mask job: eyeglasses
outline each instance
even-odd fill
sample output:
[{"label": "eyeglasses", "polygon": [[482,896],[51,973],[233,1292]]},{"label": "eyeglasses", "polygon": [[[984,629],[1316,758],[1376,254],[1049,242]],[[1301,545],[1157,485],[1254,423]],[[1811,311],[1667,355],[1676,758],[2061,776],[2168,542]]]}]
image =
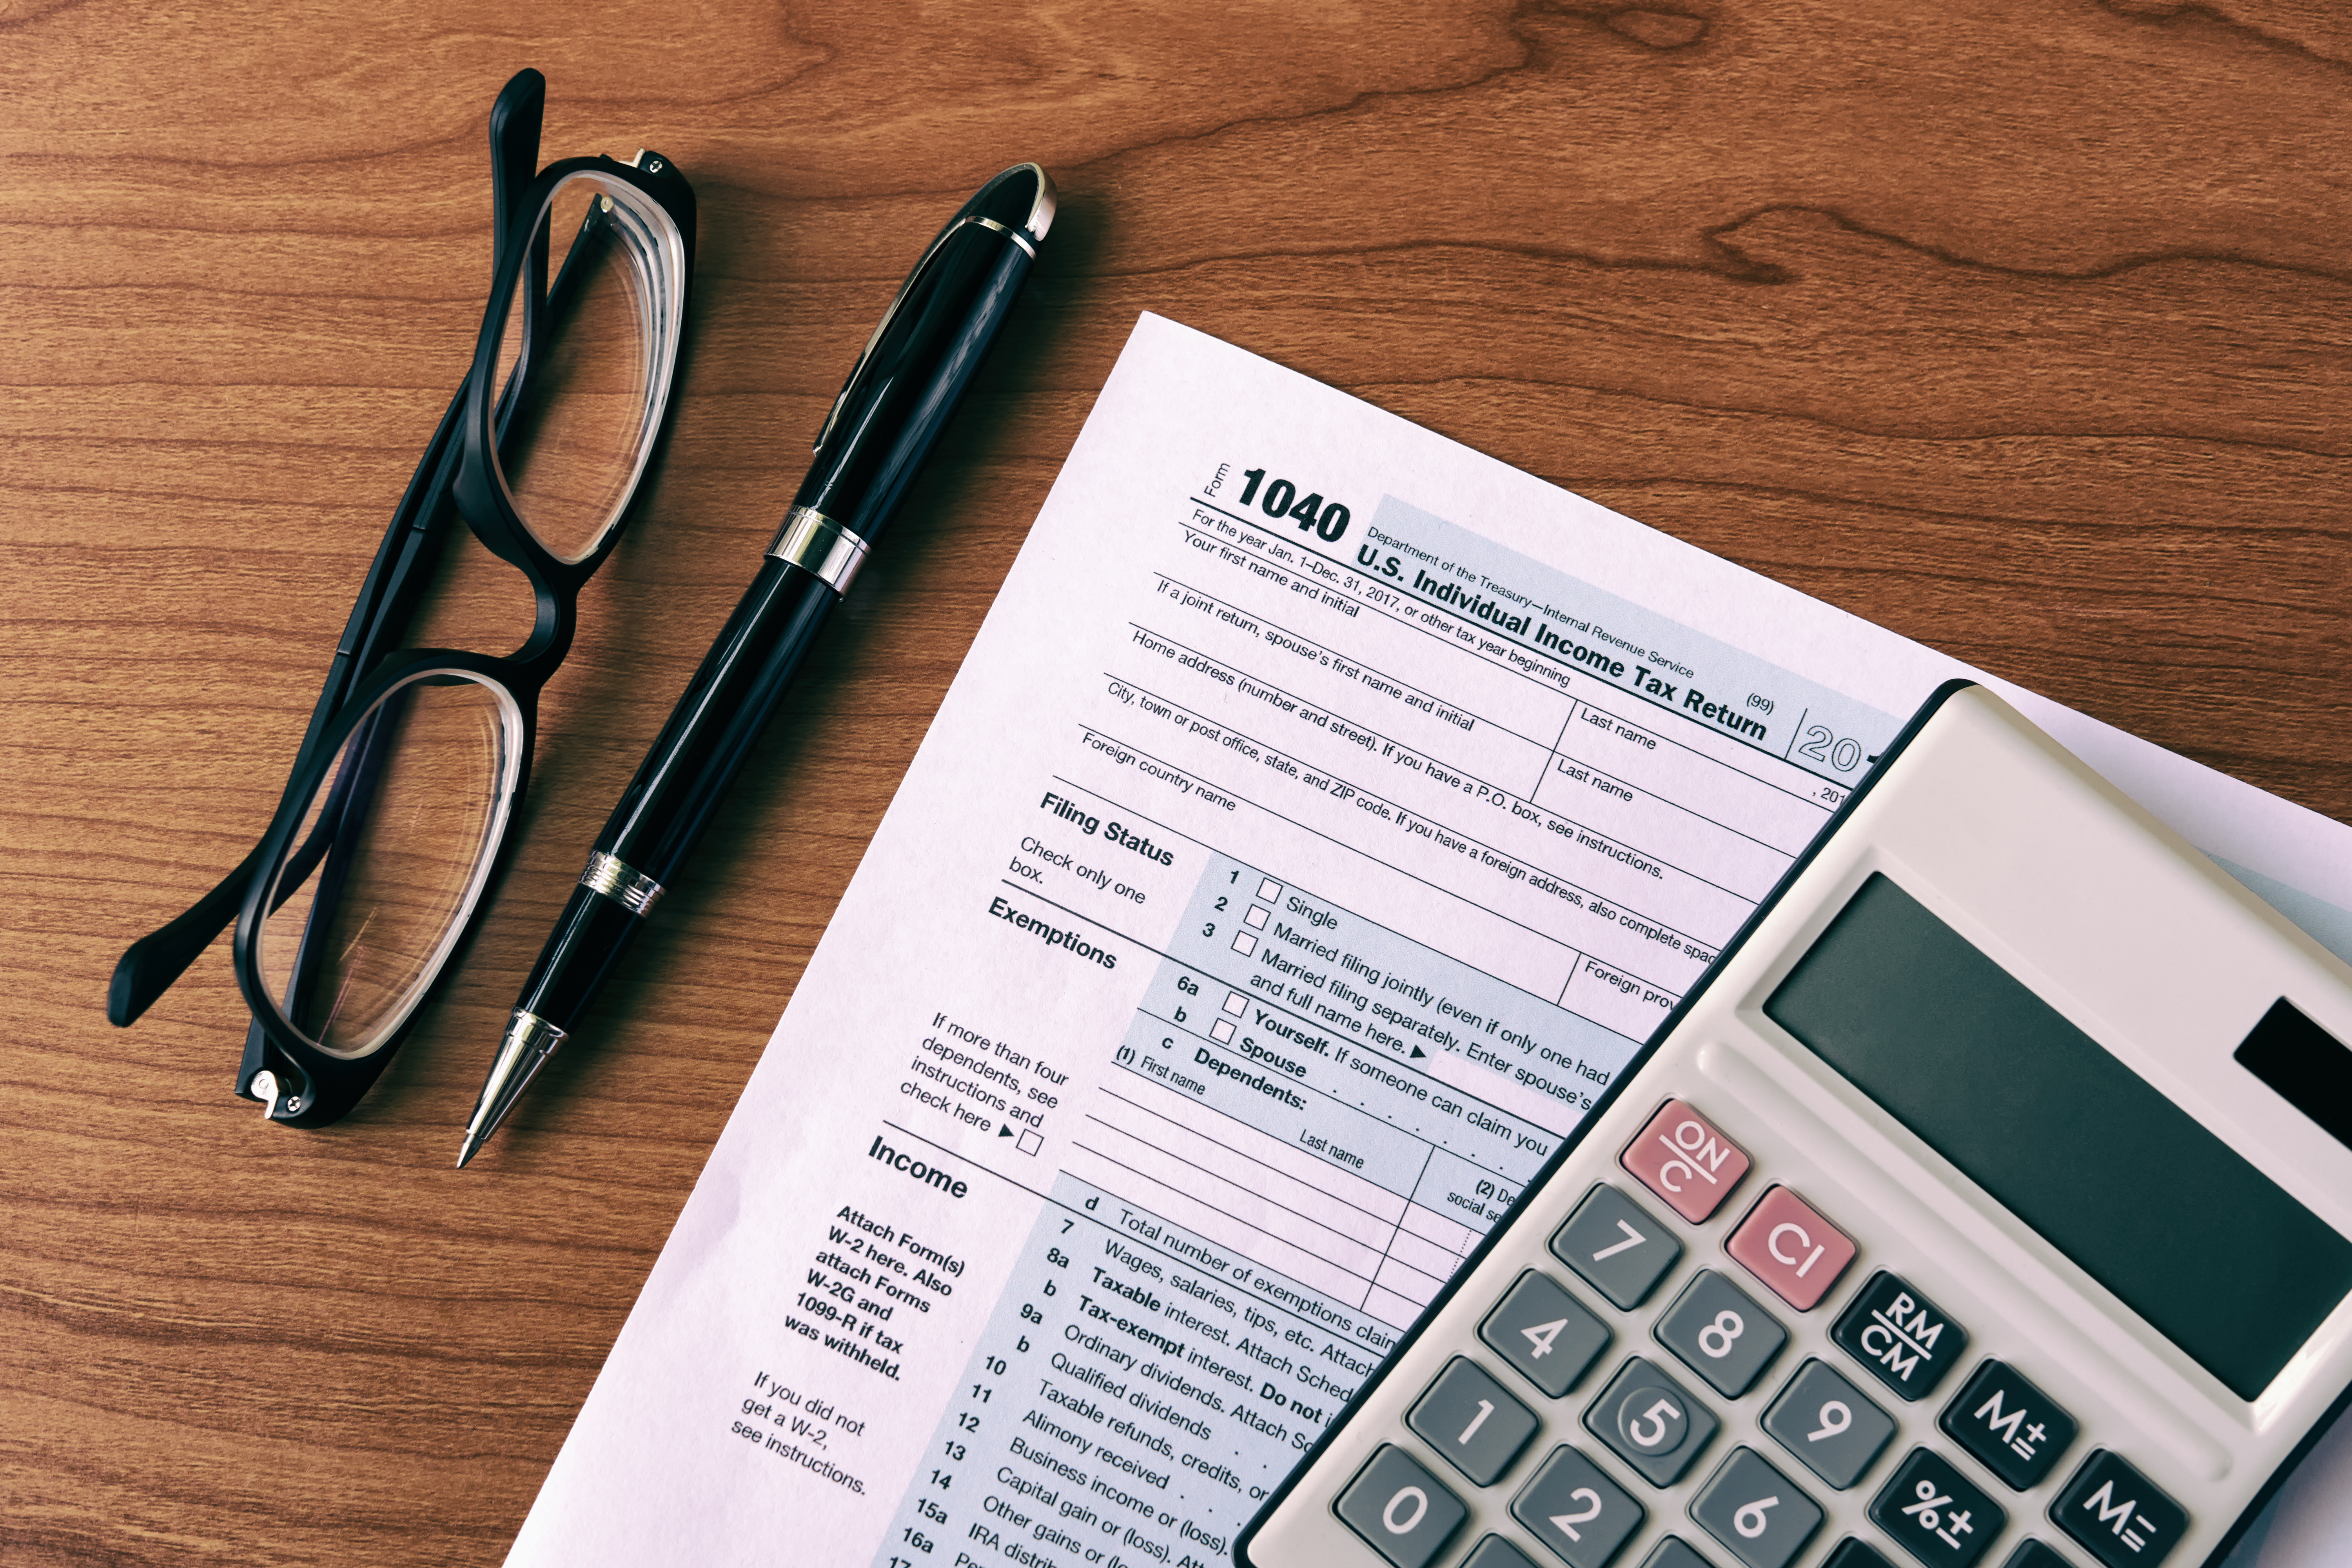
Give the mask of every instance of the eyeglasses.
[{"label": "eyeglasses", "polygon": [[[694,194],[666,157],[642,152],[627,165],[602,156],[561,160],[536,173],[545,79],[527,68],[505,85],[491,111],[494,279],[470,369],[429,443],[363,582],[275,814],[257,847],[200,901],[124,952],[109,990],[109,1019],[124,1026],[139,1017],[234,920],[234,969],[253,1017],[236,1088],[277,1121],[319,1126],[345,1115],[382,1072],[427,996],[474,930],[510,846],[534,747],[538,695],[570,650],[579,591],[613,548],[667,426],[688,300],[695,237]],[[536,595],[536,618],[520,647],[506,658],[450,649],[399,649],[455,510],[489,551],[521,572]]]}]

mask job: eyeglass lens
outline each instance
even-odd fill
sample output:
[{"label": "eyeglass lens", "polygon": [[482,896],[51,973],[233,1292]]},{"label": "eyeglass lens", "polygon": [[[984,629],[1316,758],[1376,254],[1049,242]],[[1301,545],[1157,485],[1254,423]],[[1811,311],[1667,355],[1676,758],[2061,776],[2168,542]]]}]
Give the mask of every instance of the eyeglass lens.
[{"label": "eyeglass lens", "polygon": [[521,763],[522,718],[514,698],[497,684],[466,673],[424,672],[393,689],[352,730],[274,874],[270,912],[259,930],[256,954],[273,1005],[287,1023],[319,1049],[341,1056],[362,1055],[384,1040],[419,1002],[443,963],[488,878]]},{"label": "eyeglass lens", "polygon": [[548,552],[567,562],[585,558],[616,524],[650,455],[662,419],[681,322],[685,256],[675,226],[654,201],[621,181],[590,169],[565,177],[551,192],[540,219],[550,247],[546,309],[535,316],[526,307],[533,281],[528,267],[509,306],[494,382],[512,404],[497,464],[516,513]]}]

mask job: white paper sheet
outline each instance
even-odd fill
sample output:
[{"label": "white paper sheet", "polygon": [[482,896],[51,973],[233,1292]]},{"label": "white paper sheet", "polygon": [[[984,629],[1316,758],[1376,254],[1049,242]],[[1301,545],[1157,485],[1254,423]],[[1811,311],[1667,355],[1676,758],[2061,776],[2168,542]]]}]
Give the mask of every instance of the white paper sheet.
[{"label": "white paper sheet", "polygon": [[[1150,315],[1118,363],[542,1489],[509,1561],[519,1563],[1215,1564],[1237,1530],[1934,686],[1966,667],[1270,363]],[[2352,958],[2352,831],[1999,682],[1992,683],[2096,767]],[[2352,1554],[2343,1498],[2352,1447],[2328,1443],[2236,1560],[2292,1568]]]}]

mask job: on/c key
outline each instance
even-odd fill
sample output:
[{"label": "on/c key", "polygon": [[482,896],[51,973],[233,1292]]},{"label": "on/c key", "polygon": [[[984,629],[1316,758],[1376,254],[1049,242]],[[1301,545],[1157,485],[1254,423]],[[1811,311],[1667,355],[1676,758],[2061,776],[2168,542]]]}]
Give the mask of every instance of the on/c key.
[{"label": "on/c key", "polygon": [[1621,1154],[1621,1163],[1689,1223],[1697,1224],[1706,1219],[1733,1190],[1750,1165],[1749,1156],[1692,1107],[1678,1099],[1670,1099]]}]

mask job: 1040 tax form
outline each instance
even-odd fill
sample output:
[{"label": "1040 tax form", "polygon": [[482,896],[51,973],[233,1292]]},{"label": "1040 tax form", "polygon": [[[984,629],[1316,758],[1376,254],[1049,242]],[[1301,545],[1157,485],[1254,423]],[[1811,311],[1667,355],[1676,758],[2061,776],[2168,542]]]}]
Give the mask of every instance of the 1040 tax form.
[{"label": "1040 tax form", "polygon": [[[873,1563],[879,1568],[1207,1568],[1821,827],[1921,699],[1966,667],[1243,352],[1150,315],[1138,325],[555,1464],[509,1561],[520,1563]],[[2338,952],[2352,953],[2352,831],[2004,685],[2031,717]],[[2238,1557],[2316,1564],[2352,1535],[2313,1472],[2352,1473],[2352,1447],[2336,1436]]]}]

